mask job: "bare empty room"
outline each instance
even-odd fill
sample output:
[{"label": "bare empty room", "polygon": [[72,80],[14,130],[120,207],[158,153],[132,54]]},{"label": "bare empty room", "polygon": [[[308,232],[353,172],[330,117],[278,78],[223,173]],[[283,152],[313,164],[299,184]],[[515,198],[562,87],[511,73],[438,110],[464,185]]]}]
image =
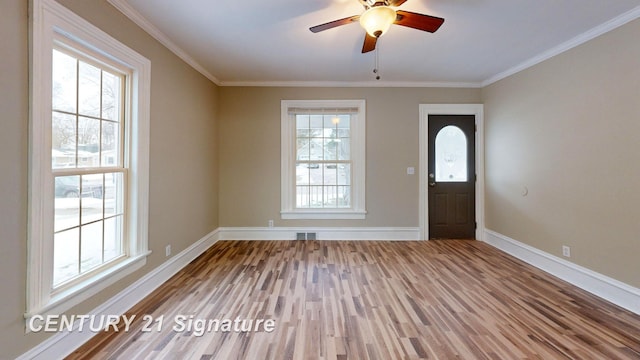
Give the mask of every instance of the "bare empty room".
[{"label": "bare empty room", "polygon": [[0,328],[0,359],[640,359],[640,190],[640,66],[640,0],[566,0],[518,4],[505,0],[469,1],[433,0],[286,0],[237,2],[112,0],[4,0],[0,3],[2,122],[0,137],[0,240]]}]

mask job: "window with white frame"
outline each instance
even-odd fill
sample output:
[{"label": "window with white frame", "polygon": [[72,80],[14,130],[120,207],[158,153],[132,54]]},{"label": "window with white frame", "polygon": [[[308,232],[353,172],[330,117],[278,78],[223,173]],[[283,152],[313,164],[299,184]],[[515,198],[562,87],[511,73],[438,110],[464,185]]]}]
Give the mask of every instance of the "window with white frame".
[{"label": "window with white frame", "polygon": [[148,213],[148,161],[150,62],[138,54],[52,0],[34,0],[32,31],[31,103],[29,217],[28,307],[25,316],[29,318],[38,314],[59,314],[143,266],[149,253],[147,241]]},{"label": "window with white frame", "polygon": [[283,219],[364,219],[366,214],[365,205],[365,100],[282,100],[282,201],[281,215]]},{"label": "window with white frame", "polygon": [[52,54],[52,86],[51,169],[54,180],[54,225],[53,288],[57,289],[124,256],[124,229],[126,225],[124,198],[128,168],[124,165],[124,139],[126,126],[124,114],[126,78],[131,75],[128,70],[102,62],[98,56],[90,57],[67,43],[56,40]]}]

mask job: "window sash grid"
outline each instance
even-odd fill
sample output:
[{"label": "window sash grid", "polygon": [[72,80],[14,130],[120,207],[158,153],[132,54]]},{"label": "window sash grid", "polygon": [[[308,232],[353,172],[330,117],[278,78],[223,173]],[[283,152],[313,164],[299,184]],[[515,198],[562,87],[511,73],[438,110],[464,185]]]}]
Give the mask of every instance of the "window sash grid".
[{"label": "window sash grid", "polygon": [[[128,182],[127,180],[128,168],[115,168],[114,171],[98,171],[104,169],[91,169],[80,171],[64,171],[64,177],[68,174],[72,176],[102,174],[102,184],[101,215],[98,219],[83,223],[83,199],[82,195],[84,183],[80,180],[80,193],[78,209],[78,224],[73,226],[54,231],[53,235],[76,229],[78,232],[77,275],[63,281],[57,284],[51,283],[52,294],[69,288],[78,283],[115,264],[115,261],[124,259],[131,255],[129,249],[130,240],[127,235],[128,231],[127,210],[127,196]],[[82,272],[83,228],[96,224],[101,222],[100,263],[87,270]],[[122,192],[119,196],[122,204],[121,210],[117,212],[114,207],[114,213],[107,216],[105,211],[106,207],[106,198],[105,175],[115,173],[122,174]],[[120,234],[116,236],[120,237],[120,254],[105,262],[105,225],[108,220],[121,218],[121,225]]]},{"label": "window sash grid", "polygon": [[[322,143],[322,159],[315,160],[311,159],[297,160],[302,156],[311,157],[311,153],[301,154],[297,145],[292,153],[294,170],[293,193],[293,208],[297,210],[304,209],[318,209],[337,210],[354,209],[354,204],[350,190],[349,192],[348,206],[339,206],[340,201],[338,198],[339,190],[347,187],[351,189],[353,185],[353,166],[354,162],[351,157],[353,144],[351,135],[347,137],[338,136],[338,124],[328,127],[322,126],[321,130],[336,130],[335,135],[326,137],[324,133],[319,136],[312,136],[311,131],[307,135],[299,136],[299,130],[311,130],[311,124],[299,129],[297,121],[298,115],[306,115],[310,116],[317,115],[324,117],[330,115],[348,115],[351,124],[357,114],[358,108],[311,108],[307,109],[297,108],[289,108],[288,112],[292,129],[292,136],[297,144],[302,140],[308,140],[310,145],[313,139],[319,139]],[[295,168],[299,165],[308,165],[311,164],[319,164],[323,166],[321,184],[298,184],[295,178]],[[325,171],[324,166],[333,164],[340,165],[349,165],[349,184],[338,184],[338,183],[327,185],[325,181]],[[349,139],[349,159],[339,159],[337,152],[334,159],[323,159],[326,155],[326,141],[335,139]],[[335,195],[335,204],[328,204],[330,195]],[[353,128],[348,125],[347,129],[350,135]],[[335,169],[337,177],[338,169]],[[315,202],[312,205],[312,198]]]},{"label": "window sash grid", "polygon": [[[118,158],[117,162],[119,166],[124,166],[124,155],[125,145],[124,140],[126,103],[126,90],[129,83],[130,74],[122,71],[112,64],[106,59],[96,60],[79,49],[74,45],[68,44],[66,39],[57,36],[52,49],[58,51],[75,58],[76,62],[76,71],[75,86],[76,90],[75,105],[75,112],[71,112],[52,108],[52,112],[73,116],[75,117],[76,124],[75,145],[75,162],[77,168],[79,161],[78,147],[79,139],[79,132],[78,132],[80,117],[93,120],[100,121],[99,142],[99,156],[101,166],[102,164],[102,136],[103,122],[108,122],[114,124],[118,124],[119,140]],[[80,61],[100,69],[99,100],[99,104],[100,116],[85,115],[80,112]],[[103,104],[103,83],[104,71],[120,79],[120,94],[119,99],[115,99],[123,106],[119,106],[118,120],[105,119],[103,116],[104,109]]]},{"label": "window sash grid", "polygon": [[[78,224],[73,226],[53,231],[54,236],[66,231],[77,231],[77,266],[75,275],[55,285],[52,280],[51,288],[53,292],[66,288],[89,277],[101,269],[107,268],[113,260],[128,257],[127,215],[126,201],[128,182],[128,169],[125,165],[126,147],[125,141],[126,137],[124,124],[126,104],[126,96],[127,76],[119,71],[114,71],[107,65],[102,62],[88,59],[86,55],[79,51],[65,47],[65,53],[75,59],[75,111],[68,111],[52,109],[52,113],[64,114],[75,117],[75,142],[74,146],[75,160],[75,167],[69,168],[52,168],[51,172],[54,178],[68,176],[77,176],[100,175],[102,192],[101,207],[99,218],[83,224],[84,210],[84,181],[79,180],[78,219]],[[80,107],[80,100],[82,95],[80,66],[82,62],[92,66],[99,70],[97,101],[98,101],[98,116],[83,113]],[[88,119],[92,121],[98,121],[97,144],[98,166],[84,167],[80,165],[80,119]],[[104,77],[105,71],[120,79],[120,96],[115,98],[115,105],[119,110],[115,120],[104,118]],[[105,123],[114,124],[118,131],[116,139],[118,145],[116,149],[117,153],[116,166],[102,166],[106,163],[103,157],[103,132]],[[115,258],[105,263],[106,224],[108,220],[120,218],[122,222],[119,231],[114,235],[121,252]],[[105,183],[107,174],[121,174],[122,178],[121,188],[116,194],[115,201],[121,203],[120,211],[114,206],[114,214],[106,216],[106,187]],[[88,241],[97,234],[100,236],[99,245],[100,252],[99,259],[89,254],[90,268],[83,271],[83,255],[85,246],[92,247],[83,238],[89,235]],[[100,231],[91,235],[82,230],[99,224]],[[62,46],[53,46],[53,50],[60,51]]]}]

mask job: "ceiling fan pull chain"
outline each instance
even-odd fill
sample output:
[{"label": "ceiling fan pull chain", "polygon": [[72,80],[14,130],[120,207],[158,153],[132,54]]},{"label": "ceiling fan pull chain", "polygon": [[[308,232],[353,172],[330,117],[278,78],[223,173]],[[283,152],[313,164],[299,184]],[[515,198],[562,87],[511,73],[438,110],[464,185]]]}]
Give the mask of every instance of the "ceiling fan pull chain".
[{"label": "ceiling fan pull chain", "polygon": [[375,50],[375,64],[374,68],[373,73],[376,74],[376,80],[380,80],[379,69],[379,45]]}]

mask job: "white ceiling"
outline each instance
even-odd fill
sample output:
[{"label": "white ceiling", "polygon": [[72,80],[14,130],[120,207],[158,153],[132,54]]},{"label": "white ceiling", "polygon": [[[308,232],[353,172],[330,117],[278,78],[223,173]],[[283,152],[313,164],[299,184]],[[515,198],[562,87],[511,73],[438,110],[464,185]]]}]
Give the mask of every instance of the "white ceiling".
[{"label": "white ceiling", "polygon": [[373,72],[376,52],[361,54],[364,31],[357,22],[315,34],[308,31],[309,27],[362,12],[364,7],[356,0],[226,0],[108,0],[114,5],[201,72],[219,85],[320,85],[367,86],[483,86],[527,67],[621,25],[640,16],[640,0],[408,0],[399,9],[432,15],[445,18],[445,24],[434,34],[394,25],[378,42],[381,80],[376,81]]}]

